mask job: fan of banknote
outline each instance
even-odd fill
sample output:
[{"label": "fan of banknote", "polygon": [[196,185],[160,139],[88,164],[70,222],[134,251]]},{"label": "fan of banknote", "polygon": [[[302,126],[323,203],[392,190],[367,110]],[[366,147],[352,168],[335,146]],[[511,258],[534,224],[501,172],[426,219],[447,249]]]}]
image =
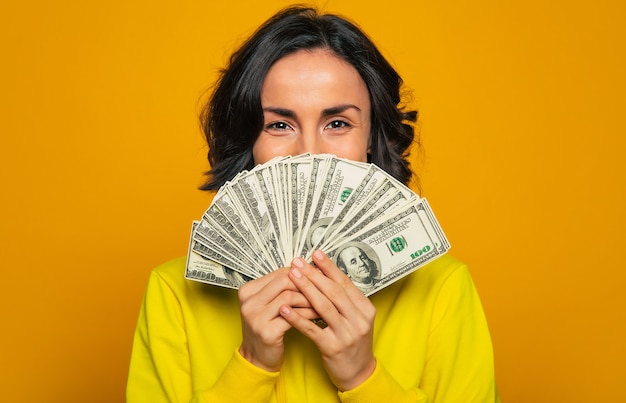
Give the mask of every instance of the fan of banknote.
[{"label": "fan of banknote", "polygon": [[228,288],[237,288],[246,282],[290,265],[292,258],[299,256],[310,262],[313,251],[321,249],[346,273],[365,295],[370,295],[444,254],[450,246],[427,201],[375,165],[347,160],[331,155],[302,154],[298,156],[278,157],[249,171],[243,171],[220,188],[201,220],[194,221],[190,239],[185,278]]}]

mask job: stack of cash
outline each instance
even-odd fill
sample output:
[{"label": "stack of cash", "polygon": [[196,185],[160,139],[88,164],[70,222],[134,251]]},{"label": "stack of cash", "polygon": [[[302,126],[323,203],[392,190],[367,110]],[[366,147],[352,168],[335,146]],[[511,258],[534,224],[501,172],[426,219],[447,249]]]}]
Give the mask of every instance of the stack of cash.
[{"label": "stack of cash", "polygon": [[200,221],[194,221],[190,240],[185,278],[228,288],[237,288],[246,282],[269,273],[278,268],[290,266],[292,259],[299,256],[310,262],[313,252],[318,249],[324,251],[335,264],[346,273],[365,295],[370,295],[444,254],[450,246],[427,201],[375,165],[347,160],[330,155],[303,154],[298,156],[276,158],[249,171],[242,172],[221,187]]}]

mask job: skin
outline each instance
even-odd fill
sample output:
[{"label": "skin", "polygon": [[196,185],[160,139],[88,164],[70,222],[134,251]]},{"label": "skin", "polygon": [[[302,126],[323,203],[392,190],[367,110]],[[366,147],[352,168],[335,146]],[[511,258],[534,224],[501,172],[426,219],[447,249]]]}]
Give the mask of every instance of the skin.
[{"label": "skin", "polygon": [[[339,390],[350,390],[364,382],[374,371],[376,363],[372,350],[375,307],[343,272],[321,251],[314,251],[313,256],[314,267],[300,258],[294,259],[290,267],[281,269],[246,284],[239,289],[243,339],[240,351],[243,357],[256,366],[269,371],[279,371],[284,360],[284,334],[293,327],[311,339],[319,349],[326,371]],[[307,152],[316,153],[329,153],[356,161],[366,161],[370,134],[370,102],[366,85],[353,67],[326,50],[300,51],[287,56],[274,64],[265,78],[261,96],[264,113],[264,127],[253,147],[254,163],[264,163],[278,155],[296,155]],[[320,317],[329,325],[323,329],[314,324],[311,320]]]},{"label": "skin", "polygon": [[264,163],[276,156],[296,155],[308,152],[316,154],[329,153],[352,160],[366,162],[370,130],[370,102],[367,87],[356,70],[348,63],[325,50],[300,51],[282,58],[271,67],[264,81],[261,94],[261,101],[264,114],[264,127],[253,147],[253,156],[256,164]]}]

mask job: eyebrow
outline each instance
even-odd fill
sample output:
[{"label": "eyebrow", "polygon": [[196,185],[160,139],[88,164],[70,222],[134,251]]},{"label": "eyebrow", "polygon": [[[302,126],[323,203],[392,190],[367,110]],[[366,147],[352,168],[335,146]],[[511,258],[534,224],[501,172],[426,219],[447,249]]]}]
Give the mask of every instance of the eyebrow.
[{"label": "eyebrow", "polygon": [[361,110],[360,108],[355,105],[351,104],[343,104],[345,105],[340,105],[333,107],[325,109],[322,112],[322,116],[325,117],[336,114],[341,113],[349,109],[355,109],[360,112]]},{"label": "eyebrow", "polygon": [[[332,116],[336,114],[341,113],[349,109],[355,109],[360,112],[362,110],[355,105],[351,104],[344,104],[324,109],[322,112],[322,117]],[[265,112],[271,112],[286,117],[293,118],[297,117],[295,111],[286,108],[274,107],[267,107],[262,109]]]}]

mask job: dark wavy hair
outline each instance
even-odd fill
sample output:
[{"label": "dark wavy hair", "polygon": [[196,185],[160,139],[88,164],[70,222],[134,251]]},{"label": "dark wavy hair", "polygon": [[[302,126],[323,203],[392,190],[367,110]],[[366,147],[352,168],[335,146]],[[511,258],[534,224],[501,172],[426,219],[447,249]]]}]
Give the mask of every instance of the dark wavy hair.
[{"label": "dark wavy hair", "polygon": [[353,23],[336,15],[319,13],[316,9],[302,6],[294,6],[280,11],[268,20],[232,55],[226,68],[222,70],[211,97],[201,112],[201,124],[209,147],[208,158],[211,168],[206,174],[208,178],[201,190],[216,190],[244,169],[251,169],[254,165],[252,148],[262,129],[264,121],[261,103],[261,90],[265,76],[272,65],[285,56],[301,50],[327,49],[353,66],[358,72],[368,88],[371,106],[371,124],[369,161],[375,164],[406,185],[411,178],[412,173],[407,160],[409,147],[415,136],[412,123],[417,120],[417,111],[404,111],[400,108],[402,79],[367,36]]}]

